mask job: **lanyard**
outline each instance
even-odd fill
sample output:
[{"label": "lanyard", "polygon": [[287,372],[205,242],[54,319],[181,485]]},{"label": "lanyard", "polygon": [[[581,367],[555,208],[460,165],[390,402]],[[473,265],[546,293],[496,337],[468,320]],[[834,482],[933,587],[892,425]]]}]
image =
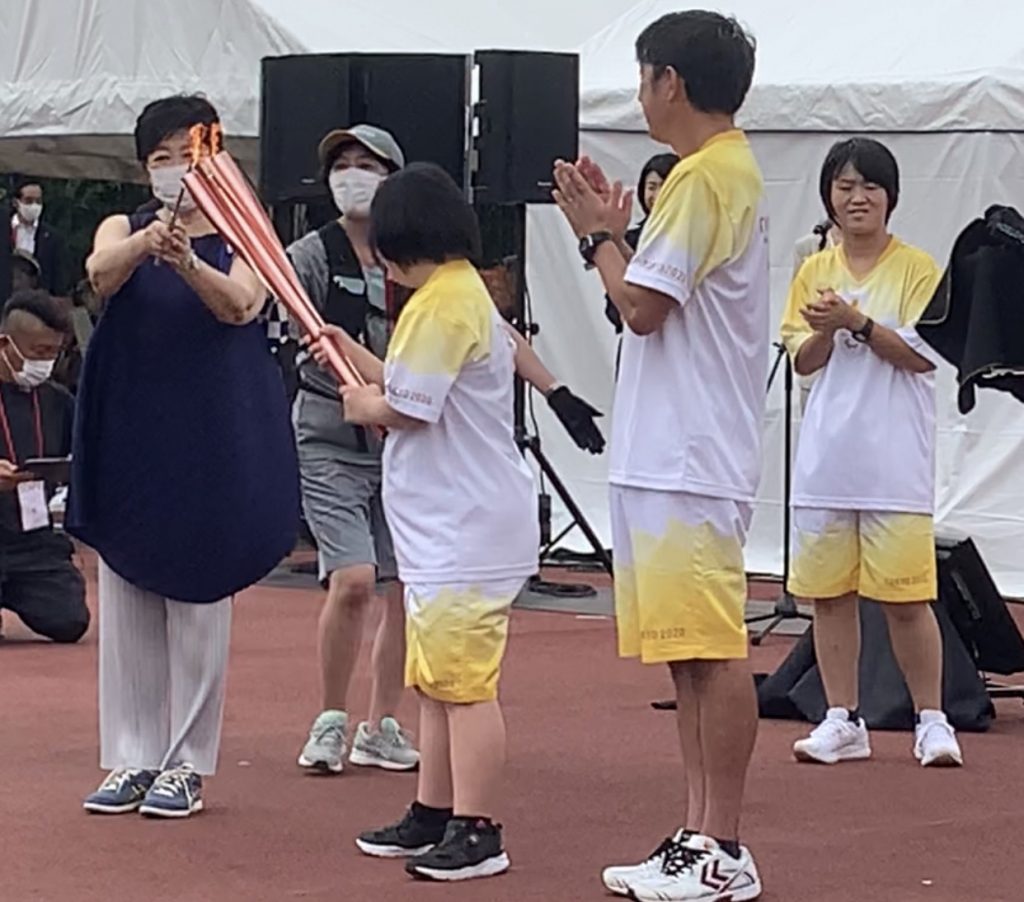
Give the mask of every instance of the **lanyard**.
[{"label": "lanyard", "polygon": [[[17,454],[12,433],[6,412],[6,407],[0,392],[0,425],[3,431],[6,445],[10,455],[9,460],[17,465]],[[34,413],[34,420],[38,457],[42,458],[44,453],[40,406],[37,391],[33,389],[31,393]]]}]

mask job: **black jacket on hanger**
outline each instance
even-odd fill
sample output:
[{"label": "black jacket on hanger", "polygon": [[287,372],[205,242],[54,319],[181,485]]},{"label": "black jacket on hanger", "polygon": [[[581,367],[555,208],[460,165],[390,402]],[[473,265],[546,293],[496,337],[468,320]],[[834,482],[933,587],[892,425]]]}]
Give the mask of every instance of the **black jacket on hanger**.
[{"label": "black jacket on hanger", "polygon": [[930,303],[916,326],[920,336],[958,370],[958,405],[961,413],[966,414],[975,406],[975,388],[993,388],[1009,392],[1019,400],[1024,401],[1024,219],[1015,208],[992,205],[982,218],[975,220],[963,230],[955,242],[947,269]]}]

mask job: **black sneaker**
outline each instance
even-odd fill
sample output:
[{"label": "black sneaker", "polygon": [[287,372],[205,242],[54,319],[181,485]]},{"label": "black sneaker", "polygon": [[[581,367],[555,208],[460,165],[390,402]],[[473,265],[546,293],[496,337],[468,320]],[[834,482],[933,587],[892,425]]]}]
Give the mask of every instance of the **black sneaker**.
[{"label": "black sneaker", "polygon": [[363,833],[356,839],[356,846],[366,855],[384,858],[402,858],[423,854],[431,849],[444,838],[446,825],[451,812],[445,812],[444,819],[424,817],[422,807],[415,802],[407,811],[402,820],[393,825]]},{"label": "black sneaker", "polygon": [[498,875],[507,870],[511,863],[503,848],[501,827],[485,821],[461,818],[454,818],[449,821],[442,840],[430,851],[412,858],[406,862],[406,871],[415,878],[440,881],[457,881]]}]

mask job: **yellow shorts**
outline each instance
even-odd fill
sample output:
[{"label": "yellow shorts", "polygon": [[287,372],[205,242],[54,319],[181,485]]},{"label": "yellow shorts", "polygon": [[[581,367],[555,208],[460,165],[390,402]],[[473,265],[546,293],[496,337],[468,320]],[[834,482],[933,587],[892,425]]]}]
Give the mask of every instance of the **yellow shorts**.
[{"label": "yellow shorts", "polygon": [[930,515],[874,511],[829,510],[809,508],[793,508],[793,557],[788,589],[796,597],[811,599],[829,599],[855,593],[865,598],[885,603],[931,602],[937,597],[937,569],[933,519]]},{"label": "yellow shorts", "polygon": [[614,556],[615,602],[620,656],[640,658],[645,664],[703,659],[716,660],[747,658],[748,648],[744,615],[747,593],[743,548],[752,513],[751,504],[690,494],[612,486],[610,508]]},{"label": "yellow shorts", "polygon": [[405,597],[407,642],[405,680],[407,686],[419,689],[424,695],[441,702],[467,704],[497,699],[500,667],[507,643],[509,609],[525,584],[522,578],[501,580],[433,585],[405,585]]}]

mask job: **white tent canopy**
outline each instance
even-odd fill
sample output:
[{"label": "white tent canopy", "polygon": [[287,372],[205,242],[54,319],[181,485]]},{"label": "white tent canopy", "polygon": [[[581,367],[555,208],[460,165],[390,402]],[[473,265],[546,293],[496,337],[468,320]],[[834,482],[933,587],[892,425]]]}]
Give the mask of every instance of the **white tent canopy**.
[{"label": "white tent canopy", "polygon": [[[1019,131],[1024,120],[1024,12],[1018,0],[988,0],[982,5],[972,0],[861,0],[854,9],[838,10],[833,4],[788,0],[737,0],[706,5],[736,17],[758,40],[756,82],[741,116],[741,125],[753,131]],[[637,67],[633,43],[644,27],[662,15],[680,9],[672,0],[643,0],[588,40],[582,47],[583,91],[581,119],[584,129],[644,130],[644,122],[636,98]]]},{"label": "white tent canopy", "polygon": [[[823,217],[816,178],[830,143],[850,132],[872,131],[894,151],[902,167],[902,195],[892,226],[903,238],[926,249],[944,266],[958,231],[992,203],[1024,204],[1024,6],[1003,0],[985,4],[985,21],[1002,23],[1000,28],[977,28],[978,5],[960,0],[905,0],[901,3],[867,0],[845,13],[832,5],[790,0],[737,0],[720,8],[735,14],[755,33],[759,47],[755,86],[742,117],[764,172],[771,223],[773,312],[777,323],[793,269],[793,244]],[[974,536],[1003,592],[1024,597],[1024,564],[1018,551],[1024,530],[1024,406],[997,392],[982,391],[975,411],[964,418],[957,413],[952,368],[943,368],[939,375],[938,508],[940,530]],[[595,276],[584,274],[576,261],[573,240],[555,210],[531,210],[529,257],[534,309],[542,327],[537,348],[563,378],[605,411],[610,408],[614,338],[603,316],[603,297]],[[645,0],[583,45],[582,147],[614,177],[631,184],[647,156],[664,149],[648,139],[636,95],[638,77],[634,43],[642,28],[677,4]],[[783,392],[779,377],[770,396],[765,431],[765,466],[760,497],[747,549],[749,570],[780,573],[782,554]],[[606,461],[576,453],[542,409],[542,431],[551,457],[598,530],[607,538]]]},{"label": "white tent canopy", "polygon": [[22,171],[41,176],[137,179],[140,175],[130,137],[137,115],[148,101],[177,92],[203,92],[218,108],[229,140],[232,149],[247,164],[255,158],[259,100],[259,61],[263,56],[302,52],[303,46],[249,0],[148,0],[144,3],[121,0],[4,0],[0,26],[0,171]]},{"label": "white tent canopy", "polygon": [[426,3],[401,0],[254,0],[259,6],[285,25],[310,52],[444,52],[467,53],[482,49],[521,49],[555,51],[575,50],[604,25],[630,8],[630,0],[590,0],[586,3],[527,0],[511,3],[500,0],[430,0]]}]

